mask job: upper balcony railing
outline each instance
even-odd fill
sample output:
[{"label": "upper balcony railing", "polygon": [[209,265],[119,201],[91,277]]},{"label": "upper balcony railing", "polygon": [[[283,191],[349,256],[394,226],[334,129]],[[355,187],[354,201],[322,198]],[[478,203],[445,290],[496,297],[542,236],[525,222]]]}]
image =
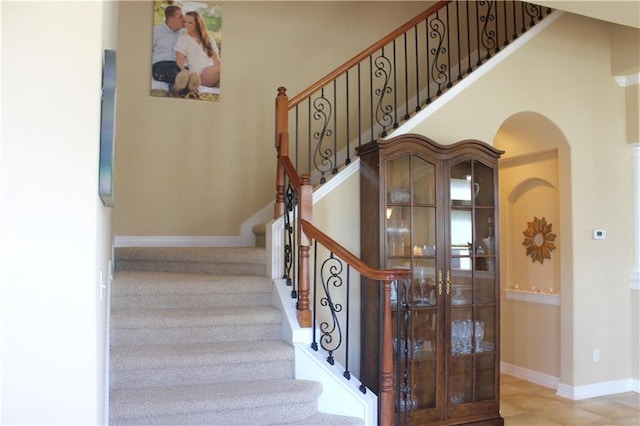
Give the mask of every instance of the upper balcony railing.
[{"label": "upper balcony railing", "polygon": [[[299,174],[309,174],[312,185],[322,184],[342,166],[349,164],[357,146],[387,135],[454,85],[546,16],[551,9],[518,1],[440,1],[324,77],[287,101],[286,110],[276,112],[279,118],[277,132],[287,131],[289,135],[291,160]],[[284,95],[285,89],[280,87],[279,92]]]}]

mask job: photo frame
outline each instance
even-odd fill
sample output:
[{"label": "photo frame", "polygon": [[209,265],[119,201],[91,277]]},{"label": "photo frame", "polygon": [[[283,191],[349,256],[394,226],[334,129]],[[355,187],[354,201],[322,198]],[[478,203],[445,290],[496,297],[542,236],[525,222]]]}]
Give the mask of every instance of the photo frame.
[{"label": "photo frame", "polygon": [[100,144],[99,161],[99,195],[106,207],[113,207],[115,203],[114,196],[114,173],[115,131],[116,95],[116,51],[112,50],[105,50],[103,62],[101,113]]},{"label": "photo frame", "polygon": [[188,1],[154,0],[152,45],[151,50],[151,96],[210,101],[218,101],[221,95],[222,45],[222,5],[209,1]]}]

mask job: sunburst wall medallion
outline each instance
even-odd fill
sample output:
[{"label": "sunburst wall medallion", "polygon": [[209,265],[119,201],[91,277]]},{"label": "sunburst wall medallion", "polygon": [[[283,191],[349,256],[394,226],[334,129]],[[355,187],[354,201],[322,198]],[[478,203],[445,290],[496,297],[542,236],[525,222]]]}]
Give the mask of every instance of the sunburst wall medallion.
[{"label": "sunburst wall medallion", "polygon": [[531,257],[532,262],[538,261],[542,264],[545,258],[550,259],[550,252],[556,248],[553,242],[556,238],[556,234],[552,233],[552,223],[547,224],[545,217],[541,219],[534,217],[533,222],[527,222],[527,229],[523,233],[525,238],[522,244],[526,249],[526,255]]}]

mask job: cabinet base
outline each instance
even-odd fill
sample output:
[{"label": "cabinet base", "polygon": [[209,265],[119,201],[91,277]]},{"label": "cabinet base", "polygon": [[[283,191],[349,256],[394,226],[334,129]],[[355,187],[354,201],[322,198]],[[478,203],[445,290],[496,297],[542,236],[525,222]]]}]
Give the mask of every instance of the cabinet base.
[{"label": "cabinet base", "polygon": [[483,426],[504,426],[504,419],[498,415],[499,416],[487,418],[471,417],[455,419],[451,419],[436,421],[432,421],[425,423],[409,419],[408,424],[411,426],[427,425],[432,426],[458,426],[462,425]]}]

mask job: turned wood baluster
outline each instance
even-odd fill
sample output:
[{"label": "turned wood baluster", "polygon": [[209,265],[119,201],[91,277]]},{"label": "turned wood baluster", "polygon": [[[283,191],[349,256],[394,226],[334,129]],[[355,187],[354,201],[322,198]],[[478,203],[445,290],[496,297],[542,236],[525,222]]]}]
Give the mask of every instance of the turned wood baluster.
[{"label": "turned wood baluster", "polygon": [[288,98],[286,94],[286,88],[279,86],[276,101],[275,145],[277,153],[276,191],[276,198],[274,208],[274,218],[280,218],[284,213],[284,199],[285,201],[284,188],[285,174],[284,167],[280,159],[283,157],[288,157]]},{"label": "turned wood baluster", "polygon": [[380,406],[380,426],[389,426],[394,424],[394,400],[393,375],[392,332],[391,307],[390,295],[391,291],[390,281],[383,281],[383,309],[382,340],[381,366],[380,377],[379,402]]},{"label": "turned wood baluster", "polygon": [[309,255],[311,240],[305,232],[302,222],[304,220],[310,223],[312,222],[313,187],[310,183],[310,178],[308,174],[301,175],[301,181],[299,198],[298,243],[300,251],[299,260],[299,271],[300,275],[299,279],[298,310],[298,320],[300,327],[312,327],[312,316],[309,297],[310,293],[310,278]]}]

